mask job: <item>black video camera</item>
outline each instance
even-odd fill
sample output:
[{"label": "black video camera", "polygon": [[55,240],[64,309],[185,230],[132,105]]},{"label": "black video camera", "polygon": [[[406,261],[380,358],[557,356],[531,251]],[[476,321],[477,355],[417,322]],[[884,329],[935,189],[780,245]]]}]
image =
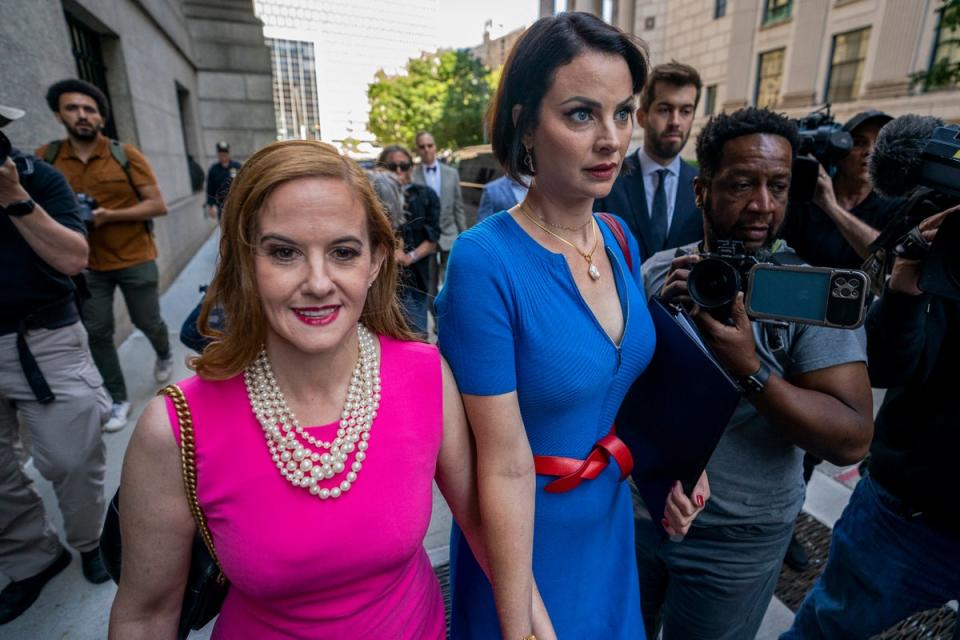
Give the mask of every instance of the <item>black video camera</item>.
[{"label": "black video camera", "polygon": [[[815,194],[820,164],[832,178],[836,172],[836,162],[849,154],[853,147],[853,138],[833,117],[830,110],[830,103],[821,108],[795,121],[798,126],[800,142],[797,152],[797,156],[793,162],[790,195],[792,201],[809,202]],[[812,155],[816,160],[810,159],[807,155]]]},{"label": "black video camera", "polygon": [[92,227],[94,223],[94,216],[93,211],[97,209],[99,206],[96,200],[87,194],[82,192],[75,194],[79,205],[80,216],[84,223]]},{"label": "black video camera", "polygon": [[960,125],[953,124],[935,128],[920,154],[920,164],[909,174],[915,177],[917,187],[870,248],[873,253],[863,267],[871,276],[875,291],[882,291],[889,258],[899,256],[909,259],[924,259],[918,286],[922,291],[960,301],[960,216],[952,213],[943,221],[932,244],[927,243],[916,228],[924,219],[960,204]]},{"label": "black video camera", "polygon": [[10,155],[12,151],[12,145],[10,141],[2,131],[0,131],[0,165],[4,164]]},{"label": "black video camera", "polygon": [[869,278],[861,271],[815,267],[801,264],[794,254],[763,251],[755,255],[746,253],[742,241],[720,240],[715,253],[706,254],[692,267],[687,282],[689,295],[694,302],[723,322],[731,324],[731,308],[739,292],[746,292],[746,311],[752,319],[779,322],[794,322],[839,328],[857,328],[863,323]]}]

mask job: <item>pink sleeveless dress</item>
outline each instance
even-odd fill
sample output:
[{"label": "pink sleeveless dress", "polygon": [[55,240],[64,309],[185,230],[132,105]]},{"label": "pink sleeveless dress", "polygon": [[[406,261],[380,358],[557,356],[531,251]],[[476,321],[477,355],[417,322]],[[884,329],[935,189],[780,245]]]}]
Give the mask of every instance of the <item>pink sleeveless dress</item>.
[{"label": "pink sleeveless dress", "polygon": [[[199,502],[207,519],[220,561],[231,586],[213,633],[213,639],[302,639],[439,640],[445,637],[444,611],[440,588],[422,544],[429,525],[432,502],[432,487],[442,435],[442,383],[439,353],[434,346],[380,337],[382,390],[379,411],[372,428],[367,459],[352,488],[343,497],[324,501],[285,481],[272,461],[262,431],[251,411],[242,375],[223,381],[208,381],[195,376],[179,383],[189,403],[195,426]],[[318,438],[333,439],[336,423],[309,429]],[[169,398],[166,402],[175,437],[179,443],[179,426]]]}]

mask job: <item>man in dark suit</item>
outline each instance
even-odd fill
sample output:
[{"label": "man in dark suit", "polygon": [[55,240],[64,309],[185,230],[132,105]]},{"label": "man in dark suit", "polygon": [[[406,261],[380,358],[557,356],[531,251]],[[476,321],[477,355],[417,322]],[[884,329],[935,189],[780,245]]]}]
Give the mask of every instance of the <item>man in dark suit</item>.
[{"label": "man in dark suit", "polygon": [[641,103],[637,113],[637,122],[644,132],[643,146],[625,159],[623,171],[606,197],[595,201],[594,210],[617,214],[625,220],[638,241],[641,260],[645,260],[656,252],[701,240],[703,232],[702,215],[694,200],[693,180],[699,174],[695,168],[681,159],[679,155],[689,137],[702,86],[698,72],[693,67],[673,61],[655,66],[641,95]]}]

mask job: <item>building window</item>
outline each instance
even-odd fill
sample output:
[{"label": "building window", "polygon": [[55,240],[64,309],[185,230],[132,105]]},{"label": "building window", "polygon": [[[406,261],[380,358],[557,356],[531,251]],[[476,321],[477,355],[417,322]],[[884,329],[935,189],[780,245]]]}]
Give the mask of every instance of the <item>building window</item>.
[{"label": "building window", "polygon": [[785,54],[785,49],[779,49],[760,54],[758,64],[758,71],[755,103],[757,107],[772,107],[777,104],[781,88]]},{"label": "building window", "polygon": [[841,34],[835,35],[833,41],[830,72],[828,78],[825,102],[832,103],[855,100],[859,94],[870,33],[870,27]]},{"label": "building window", "polygon": [[929,72],[924,80],[924,87],[928,89],[947,87],[956,84],[958,71],[960,67],[960,6],[952,5],[943,7],[938,10],[938,20],[934,44],[929,68]]},{"label": "building window", "polygon": [[106,67],[104,63],[100,34],[89,28],[70,13],[66,13],[65,17],[70,35],[72,52],[77,66],[77,77],[96,86],[104,93],[111,108],[111,117],[105,122],[103,132],[107,137],[116,139],[117,135],[114,120],[112,115],[113,111],[106,76]]},{"label": "building window", "polygon": [[554,15],[562,12],[566,12],[568,9],[568,5],[567,0],[554,0]]},{"label": "building window", "polygon": [[763,25],[772,24],[786,20],[791,18],[793,0],[764,0],[764,4]]},{"label": "building window", "polygon": [[715,0],[714,15],[714,19],[718,19],[724,17],[726,14],[727,0]]},{"label": "building window", "polygon": [[644,29],[648,31],[655,28],[655,16],[645,17],[644,25]]},{"label": "building window", "polygon": [[270,50],[273,67],[273,79],[274,101],[278,139],[321,139],[321,130],[316,79],[316,70],[314,44],[310,42],[267,38],[266,44]]},{"label": "building window", "polygon": [[710,116],[714,114],[716,107],[717,89],[718,85],[707,85],[704,100],[704,111],[703,115]]}]

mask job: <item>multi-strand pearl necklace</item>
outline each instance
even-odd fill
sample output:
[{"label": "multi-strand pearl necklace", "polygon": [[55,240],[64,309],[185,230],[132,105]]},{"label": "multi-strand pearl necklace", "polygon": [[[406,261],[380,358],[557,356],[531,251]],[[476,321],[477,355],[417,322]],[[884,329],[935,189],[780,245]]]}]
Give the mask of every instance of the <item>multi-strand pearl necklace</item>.
[{"label": "multi-strand pearl necklace", "polygon": [[[302,427],[289,407],[272,371],[266,349],[262,350],[255,361],[244,370],[244,379],[252,411],[262,427],[270,454],[282,476],[295,486],[303,488],[321,499],[338,498],[350,489],[362,468],[367,452],[371,426],[377,414],[380,398],[379,360],[375,344],[375,337],[363,324],[358,324],[359,356],[352,375],[335,438],[331,441],[324,441],[311,435]],[[345,478],[329,487],[321,484],[345,472]],[[354,460],[347,466],[352,453]]]}]

